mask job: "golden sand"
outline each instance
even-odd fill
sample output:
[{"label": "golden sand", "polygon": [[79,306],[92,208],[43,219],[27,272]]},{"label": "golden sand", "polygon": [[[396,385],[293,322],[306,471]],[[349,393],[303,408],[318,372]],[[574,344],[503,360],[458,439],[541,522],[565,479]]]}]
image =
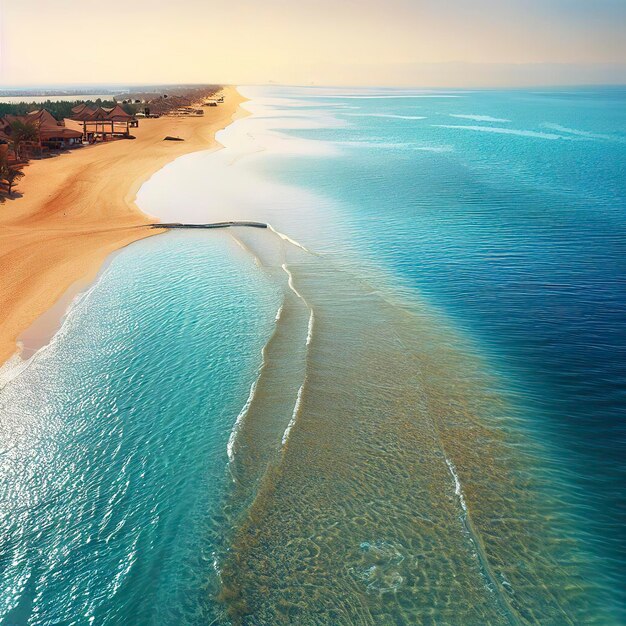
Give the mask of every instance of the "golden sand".
[{"label": "golden sand", "polygon": [[[139,127],[133,130],[136,140],[122,140],[86,147],[56,157],[31,162],[25,170],[26,175],[17,189],[23,196],[6,202],[0,209],[0,364],[17,351],[16,340],[33,322],[54,305],[74,283],[92,279],[110,253],[136,240],[162,232],[141,227],[154,221],[139,210],[134,201],[141,184],[172,159],[187,153],[216,146],[215,133],[229,124],[243,99],[234,87],[225,87],[224,104],[206,109],[203,117],[166,117],[142,120]],[[167,135],[181,138],[185,141],[162,141]]]}]

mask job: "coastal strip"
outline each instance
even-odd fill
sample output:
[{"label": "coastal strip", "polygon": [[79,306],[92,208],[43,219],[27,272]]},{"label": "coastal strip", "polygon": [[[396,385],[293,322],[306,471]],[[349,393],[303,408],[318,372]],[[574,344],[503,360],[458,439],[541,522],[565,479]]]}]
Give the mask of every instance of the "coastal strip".
[{"label": "coastal strip", "polygon": [[[149,227],[155,221],[139,210],[135,203],[136,194],[143,183],[165,165],[181,155],[218,146],[214,135],[231,122],[243,98],[234,87],[224,87],[224,101],[220,106],[207,108],[203,117],[165,117],[143,120],[134,132],[136,140],[122,140],[78,149],[54,158],[32,161],[25,170],[26,175],[20,185],[21,196],[4,204],[0,212],[0,309],[3,313],[0,323],[0,364],[17,352],[17,338],[36,320],[62,298],[68,289],[79,280],[84,283],[93,280],[102,264],[111,253],[137,240],[163,232],[161,227]],[[179,137],[185,141],[168,142],[163,140],[167,135]]]}]

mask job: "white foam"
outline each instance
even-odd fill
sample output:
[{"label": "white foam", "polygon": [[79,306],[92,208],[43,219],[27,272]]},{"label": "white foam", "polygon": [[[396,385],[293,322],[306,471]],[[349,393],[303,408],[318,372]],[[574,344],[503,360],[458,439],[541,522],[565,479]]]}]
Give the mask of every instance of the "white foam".
[{"label": "white foam", "polygon": [[282,267],[283,271],[288,275],[288,285],[294,294],[304,302],[306,306],[310,309],[306,300],[295,287],[293,281],[293,276],[291,272],[288,268],[286,264],[283,263],[281,267]]},{"label": "white foam", "polygon": [[[260,379],[262,370],[264,369],[266,362],[266,356],[267,344],[265,344],[261,351],[261,362],[257,370],[257,375],[251,386],[247,400],[239,413],[232,428],[227,445],[227,454],[230,464],[234,458],[234,446],[243,422],[248,413],[255,396],[258,383]],[[279,307],[275,316],[275,324],[279,321],[282,315],[284,304],[281,304]]]},{"label": "white foam", "polygon": [[447,145],[443,146],[415,146],[413,149],[417,151],[431,152],[434,153],[445,153],[454,152],[454,147]]},{"label": "white foam", "polygon": [[334,142],[337,146],[356,147],[367,148],[386,149],[403,150],[420,151],[438,153],[453,152],[453,147],[448,145],[442,146],[432,146],[419,144],[412,142],[388,142],[384,141],[378,142],[370,140],[355,140],[353,141],[338,141]]},{"label": "white foam", "polygon": [[314,313],[312,309],[310,309],[310,312],[307,332],[306,345],[309,346],[312,340],[313,331],[314,323]]},{"label": "white foam", "polygon": [[550,133],[524,130],[518,130],[507,128],[470,125],[431,125],[434,127],[441,128],[466,130],[489,133],[511,135],[550,140],[571,139],[571,137]]},{"label": "white foam", "polygon": [[558,124],[549,123],[545,123],[541,125],[546,128],[564,133],[573,135],[577,137],[585,138],[590,139],[596,139],[611,140],[616,139],[609,135],[574,129],[563,126]]},{"label": "white foam", "polygon": [[296,400],[292,414],[292,416],[284,432],[282,439],[282,444],[284,447],[288,440],[291,431],[296,421],[299,411],[301,403],[303,390],[304,388],[304,382],[299,388]]},{"label": "white foam", "polygon": [[356,117],[362,117],[385,118],[393,119],[412,120],[422,120],[427,118],[426,116],[404,115],[391,114],[375,113],[349,113],[345,115]]},{"label": "white foam", "polygon": [[232,462],[234,458],[234,447],[239,430],[244,419],[248,412],[255,395],[258,382],[258,375],[254,382],[252,383],[248,397],[244,405],[238,415],[230,434],[227,446],[227,453],[229,462]]},{"label": "white foam", "polygon": [[20,375],[29,365],[29,360],[23,360],[19,354],[15,354],[0,366],[0,390]]},{"label": "white foam", "polygon": [[462,489],[460,480],[457,474],[456,469],[453,463],[445,456],[445,461],[454,480],[455,486],[455,494],[458,498],[463,511],[467,512],[467,508]]},{"label": "white foam", "polygon": [[512,122],[511,120],[503,118],[499,118],[486,115],[455,114],[450,114],[450,117],[456,118],[467,119],[475,121],[483,122],[506,123]]},{"label": "white foam", "polygon": [[311,253],[311,251],[297,241],[291,238],[285,234],[275,229],[268,223],[267,225],[269,230],[270,230],[274,233],[280,238],[297,247],[308,253]]}]

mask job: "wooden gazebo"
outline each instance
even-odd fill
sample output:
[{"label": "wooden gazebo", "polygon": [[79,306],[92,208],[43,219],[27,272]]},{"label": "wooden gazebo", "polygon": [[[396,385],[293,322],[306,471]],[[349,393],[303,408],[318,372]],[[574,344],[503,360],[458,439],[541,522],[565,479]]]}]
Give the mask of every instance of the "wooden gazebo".
[{"label": "wooden gazebo", "polygon": [[100,106],[90,106],[86,104],[80,104],[72,109],[71,119],[82,123],[83,127],[83,133],[85,140],[100,133],[105,140],[108,133],[111,136],[117,135],[122,136],[128,136],[131,125],[136,125],[136,121],[134,117],[126,112],[119,104],[112,108],[104,108]]}]

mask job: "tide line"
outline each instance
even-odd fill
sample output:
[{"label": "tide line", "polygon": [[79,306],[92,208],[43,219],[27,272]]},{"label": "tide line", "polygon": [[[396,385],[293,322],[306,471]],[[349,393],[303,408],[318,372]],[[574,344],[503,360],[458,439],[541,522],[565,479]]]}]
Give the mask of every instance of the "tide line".
[{"label": "tide line", "polygon": [[285,446],[287,442],[292,428],[296,421],[299,411],[301,403],[303,390],[304,388],[304,382],[299,388],[291,419],[290,420],[284,432],[282,439],[282,445]]},{"label": "tide line", "polygon": [[293,245],[310,254],[315,254],[310,250],[306,248],[306,247],[295,240],[291,238],[287,235],[275,229],[272,225],[268,223],[267,228],[283,240]]},{"label": "tide line", "polygon": [[[286,263],[282,263],[282,268],[288,277],[288,286],[297,297],[300,298],[309,311],[309,318],[307,331],[306,344],[308,350],[312,340],[314,324],[314,313],[312,308],[304,297],[296,288],[293,281],[293,276]],[[299,388],[294,406],[292,416],[283,434],[282,443],[283,448],[287,444],[290,433],[296,422],[299,411],[301,406],[302,396],[306,382],[306,370],[304,380]]]},{"label": "tide line", "polygon": [[230,434],[227,446],[227,453],[230,464],[234,460],[234,447],[236,439],[242,423],[245,417],[248,412],[255,395],[262,365],[259,369],[259,373],[251,386],[247,400],[239,413]]}]

